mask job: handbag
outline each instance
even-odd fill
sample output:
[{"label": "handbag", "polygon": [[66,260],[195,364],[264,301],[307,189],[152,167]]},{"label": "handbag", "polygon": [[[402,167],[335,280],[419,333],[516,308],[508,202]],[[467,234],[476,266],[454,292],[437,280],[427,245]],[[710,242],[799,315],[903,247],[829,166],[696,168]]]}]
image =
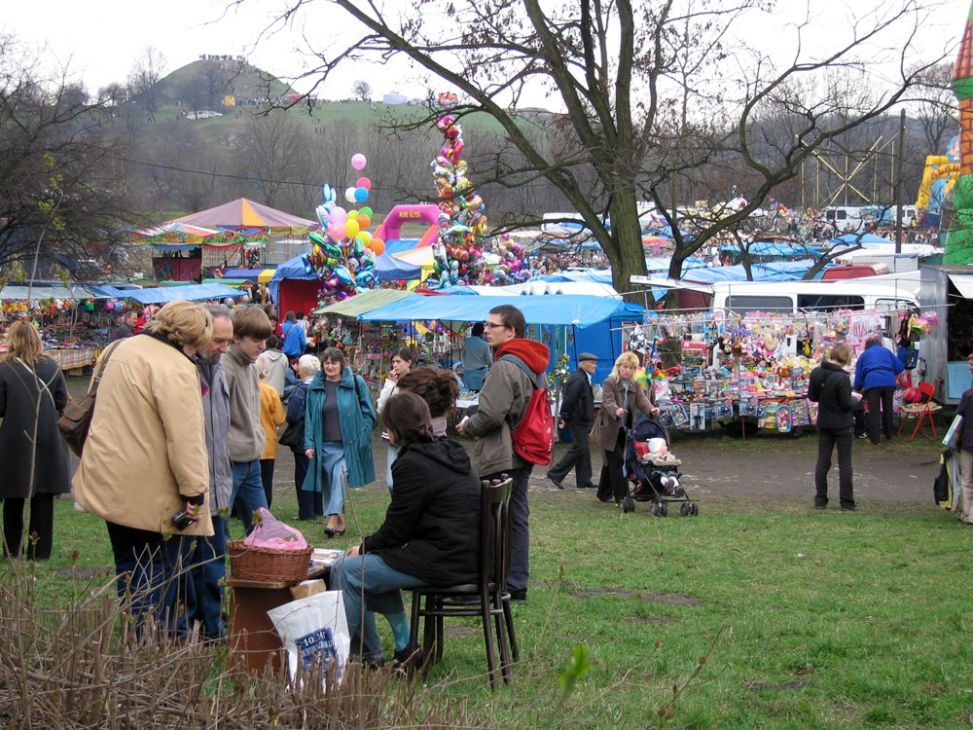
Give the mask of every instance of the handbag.
[{"label": "handbag", "polygon": [[89,385],[87,393],[77,401],[72,402],[67,405],[57,423],[59,431],[69,447],[77,456],[81,456],[88,434],[93,416],[98,387],[106,365],[115,348],[124,340],[118,340],[109,347],[100,361]]},{"label": "handbag", "polygon": [[294,449],[303,450],[304,442],[304,422],[298,422],[296,423],[288,423],[284,431],[278,439],[278,443]]}]

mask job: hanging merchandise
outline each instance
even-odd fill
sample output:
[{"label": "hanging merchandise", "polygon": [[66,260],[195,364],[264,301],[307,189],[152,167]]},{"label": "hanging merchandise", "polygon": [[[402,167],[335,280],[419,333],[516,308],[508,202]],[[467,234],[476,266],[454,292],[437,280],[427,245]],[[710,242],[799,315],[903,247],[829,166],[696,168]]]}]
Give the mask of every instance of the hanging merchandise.
[{"label": "hanging merchandise", "polygon": [[[743,316],[730,313],[701,313],[655,316],[626,330],[628,348],[643,355],[646,381],[655,388],[656,399],[662,410],[660,418],[664,425],[697,431],[705,430],[719,423],[741,418],[755,423],[761,428],[783,433],[816,423],[817,407],[806,400],[809,375],[832,346],[843,341],[856,359],[870,334],[881,331],[884,316],[876,310],[844,310],[830,313],[798,314],[751,312]],[[900,336],[906,332],[911,337],[931,326],[927,317],[903,321]]]}]

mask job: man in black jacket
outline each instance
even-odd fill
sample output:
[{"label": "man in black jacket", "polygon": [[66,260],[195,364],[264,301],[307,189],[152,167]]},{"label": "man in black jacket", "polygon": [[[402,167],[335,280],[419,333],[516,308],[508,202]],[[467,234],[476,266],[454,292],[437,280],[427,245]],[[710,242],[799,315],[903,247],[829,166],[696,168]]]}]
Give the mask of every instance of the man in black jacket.
[{"label": "man in black jacket", "polygon": [[559,427],[568,427],[572,438],[570,449],[555,466],[548,471],[547,476],[559,490],[564,488],[562,482],[573,467],[576,475],[576,484],[578,488],[593,488],[591,460],[588,438],[588,434],[593,423],[593,395],[591,378],[597,366],[597,357],[590,353],[581,353],[578,358],[579,368],[565,383],[561,405]]}]

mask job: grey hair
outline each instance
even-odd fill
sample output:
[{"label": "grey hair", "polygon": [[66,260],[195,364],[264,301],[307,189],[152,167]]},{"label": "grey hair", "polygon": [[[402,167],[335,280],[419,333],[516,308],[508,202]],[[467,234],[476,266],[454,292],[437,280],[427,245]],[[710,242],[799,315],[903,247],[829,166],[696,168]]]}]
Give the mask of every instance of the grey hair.
[{"label": "grey hair", "polygon": [[318,373],[321,369],[321,361],[316,356],[309,354],[305,354],[300,357],[298,361],[298,370],[310,373]]},{"label": "grey hair", "polygon": [[232,320],[232,312],[230,308],[223,304],[207,304],[206,307],[213,319],[220,318],[227,318]]}]

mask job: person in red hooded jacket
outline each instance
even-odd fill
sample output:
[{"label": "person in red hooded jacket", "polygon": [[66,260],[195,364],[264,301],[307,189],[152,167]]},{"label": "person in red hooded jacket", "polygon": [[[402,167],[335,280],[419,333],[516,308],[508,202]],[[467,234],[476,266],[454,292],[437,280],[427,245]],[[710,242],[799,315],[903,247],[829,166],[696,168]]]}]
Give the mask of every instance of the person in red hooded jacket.
[{"label": "person in red hooded jacket", "polygon": [[497,478],[501,473],[509,474],[513,480],[510,511],[511,519],[511,563],[507,586],[513,600],[526,600],[529,571],[528,482],[533,464],[522,459],[513,451],[510,426],[516,427],[524,417],[533,393],[533,383],[513,358],[519,359],[535,374],[545,373],[549,362],[549,351],[546,345],[525,338],[526,322],[522,312],[512,305],[501,305],[491,309],[484,325],[485,339],[494,351],[494,358],[480,392],[476,412],[457,426],[459,433],[475,437],[474,464],[481,479]]}]

